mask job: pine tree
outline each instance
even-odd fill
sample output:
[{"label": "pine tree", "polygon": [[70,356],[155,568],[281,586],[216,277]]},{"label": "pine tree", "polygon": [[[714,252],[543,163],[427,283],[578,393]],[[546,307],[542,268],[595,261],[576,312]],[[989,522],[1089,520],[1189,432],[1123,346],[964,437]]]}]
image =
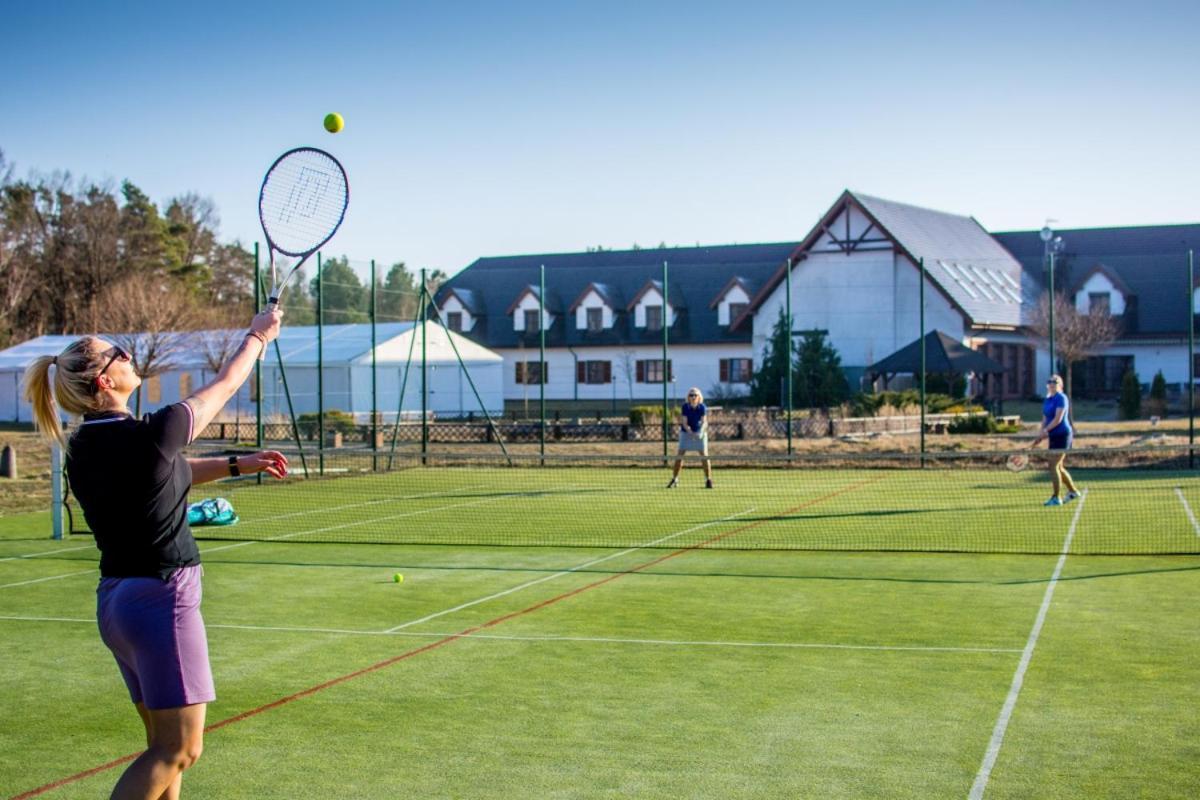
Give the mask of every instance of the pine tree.
[{"label": "pine tree", "polygon": [[816,407],[825,408],[844,402],[849,397],[849,388],[837,352],[826,340],[825,331],[805,331],[797,349],[794,384],[795,404],[800,407]]},{"label": "pine tree", "polygon": [[1120,393],[1119,406],[1123,419],[1138,419],[1141,415],[1141,387],[1137,374],[1132,370],[1127,370],[1123,376]]},{"label": "pine tree", "polygon": [[788,338],[790,334],[784,312],[781,308],[771,335],[764,347],[761,360],[754,371],[750,386],[750,400],[754,405],[786,405],[783,383],[787,376],[788,362]]}]

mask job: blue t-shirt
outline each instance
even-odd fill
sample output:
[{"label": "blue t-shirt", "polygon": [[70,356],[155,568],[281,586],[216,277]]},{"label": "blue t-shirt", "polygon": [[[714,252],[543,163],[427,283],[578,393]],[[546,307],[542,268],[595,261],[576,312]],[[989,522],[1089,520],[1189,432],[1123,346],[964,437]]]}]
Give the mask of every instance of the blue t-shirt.
[{"label": "blue t-shirt", "polygon": [[686,425],[685,429],[689,429],[693,432],[700,432],[702,428],[704,418],[706,414],[706,408],[704,403],[699,403],[694,407],[685,402],[682,406],[682,414],[686,419]]},{"label": "blue t-shirt", "polygon": [[1049,424],[1054,418],[1059,408],[1063,410],[1062,420],[1059,425],[1046,431],[1049,436],[1063,436],[1073,433],[1069,420],[1069,401],[1065,393],[1059,392],[1054,395],[1045,399],[1043,405],[1044,424]]}]

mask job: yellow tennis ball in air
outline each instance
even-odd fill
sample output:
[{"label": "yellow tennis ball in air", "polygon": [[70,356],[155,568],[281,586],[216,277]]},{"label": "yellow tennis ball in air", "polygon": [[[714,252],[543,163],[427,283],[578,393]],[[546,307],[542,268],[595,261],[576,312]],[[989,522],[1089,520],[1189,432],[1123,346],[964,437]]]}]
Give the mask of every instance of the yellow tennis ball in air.
[{"label": "yellow tennis ball in air", "polygon": [[328,113],[324,119],[324,128],[331,133],[338,133],[344,128],[344,121],[341,115],[337,113]]},{"label": "yellow tennis ball in air", "polygon": [[402,583],[404,579],[404,575],[400,573],[396,573],[393,577],[394,583]]}]

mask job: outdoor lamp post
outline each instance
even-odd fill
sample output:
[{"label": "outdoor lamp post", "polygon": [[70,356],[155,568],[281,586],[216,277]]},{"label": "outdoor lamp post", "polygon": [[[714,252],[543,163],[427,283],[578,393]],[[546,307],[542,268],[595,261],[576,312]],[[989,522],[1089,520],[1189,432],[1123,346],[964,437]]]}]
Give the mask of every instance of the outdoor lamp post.
[{"label": "outdoor lamp post", "polygon": [[1047,220],[1047,225],[1040,231],[1040,237],[1044,244],[1044,261],[1047,265],[1048,273],[1048,339],[1050,370],[1051,375],[1056,372],[1055,347],[1055,256],[1063,247],[1063,240],[1061,236],[1055,236],[1054,232],[1048,224],[1054,220]]}]

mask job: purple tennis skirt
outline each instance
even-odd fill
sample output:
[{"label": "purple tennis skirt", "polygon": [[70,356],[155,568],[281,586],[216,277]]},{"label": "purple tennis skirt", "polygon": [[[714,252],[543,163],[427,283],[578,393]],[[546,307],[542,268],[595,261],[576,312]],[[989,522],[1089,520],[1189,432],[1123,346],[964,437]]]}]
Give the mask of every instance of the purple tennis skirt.
[{"label": "purple tennis skirt", "polygon": [[167,582],[154,577],[102,578],[97,591],[97,619],[102,640],[113,653],[134,703],[143,702],[148,709],[170,709],[215,700],[215,692],[208,656],[206,633],[200,612],[202,567],[192,566],[178,569]]}]

